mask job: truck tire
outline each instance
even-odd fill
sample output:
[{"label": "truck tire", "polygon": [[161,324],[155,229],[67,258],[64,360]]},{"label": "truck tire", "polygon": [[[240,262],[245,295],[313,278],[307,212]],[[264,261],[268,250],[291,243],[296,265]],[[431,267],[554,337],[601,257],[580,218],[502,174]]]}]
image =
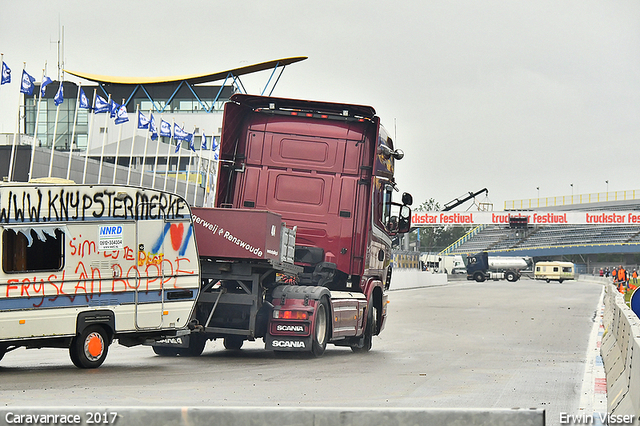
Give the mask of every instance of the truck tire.
[{"label": "truck tire", "polygon": [[314,315],[314,324],[311,353],[316,357],[322,356],[326,348],[329,335],[329,305],[326,296],[323,296],[318,302]]},{"label": "truck tire", "polygon": [[353,352],[367,352],[371,350],[372,346],[372,340],[375,333],[377,329],[377,310],[375,307],[371,307],[367,316],[367,324],[365,329],[363,338],[362,342],[362,346],[356,345],[351,347]]},{"label": "truck tire", "polygon": [[96,368],[100,366],[106,358],[108,352],[109,340],[107,333],[103,327],[98,325],[94,325],[85,328],[81,333],[74,338],[70,347],[70,357],[73,363],[79,368]]},{"label": "truck tire", "polygon": [[207,341],[208,340],[197,333],[189,336],[189,348],[182,348],[178,349],[178,354],[182,356],[191,357],[196,357],[201,355],[203,351]]},{"label": "truck tire", "polygon": [[507,271],[505,274],[505,279],[510,282],[514,282],[517,281],[517,278],[516,274],[512,271]]},{"label": "truck tire", "polygon": [[225,337],[223,342],[225,349],[230,350],[240,350],[243,345],[244,341],[243,337],[241,336],[229,336]]},{"label": "truck tire", "polygon": [[473,277],[476,282],[484,282],[485,280],[485,275],[481,272],[476,272]]}]

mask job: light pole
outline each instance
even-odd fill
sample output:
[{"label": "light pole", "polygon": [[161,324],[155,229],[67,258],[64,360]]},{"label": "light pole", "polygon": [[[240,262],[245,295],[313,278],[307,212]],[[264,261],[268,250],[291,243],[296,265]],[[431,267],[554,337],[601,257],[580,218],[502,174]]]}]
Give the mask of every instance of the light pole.
[{"label": "light pole", "polygon": [[573,183],[570,184],[571,188],[571,203],[573,203]]},{"label": "light pole", "polygon": [[608,197],[609,193],[608,189],[609,181],[607,180],[605,181],[606,185],[606,192],[607,190],[606,199],[608,202]]}]

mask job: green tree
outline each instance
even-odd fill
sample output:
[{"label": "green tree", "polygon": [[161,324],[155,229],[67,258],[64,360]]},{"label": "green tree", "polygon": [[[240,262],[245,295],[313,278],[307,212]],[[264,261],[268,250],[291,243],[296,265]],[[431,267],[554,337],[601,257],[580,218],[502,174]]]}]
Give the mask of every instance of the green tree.
[{"label": "green tree", "polygon": [[[472,228],[467,226],[437,225],[433,226],[415,227],[409,237],[411,242],[416,244],[418,251],[425,252],[439,252],[457,240]],[[432,198],[425,201],[415,208],[415,212],[441,211],[440,203]]]}]

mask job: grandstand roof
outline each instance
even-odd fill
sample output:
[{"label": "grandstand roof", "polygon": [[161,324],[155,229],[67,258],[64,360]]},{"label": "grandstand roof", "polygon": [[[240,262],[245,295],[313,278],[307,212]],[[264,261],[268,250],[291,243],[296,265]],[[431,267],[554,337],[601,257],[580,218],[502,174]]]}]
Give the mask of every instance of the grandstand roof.
[{"label": "grandstand roof", "polygon": [[237,76],[253,73],[291,64],[305,60],[307,57],[293,57],[274,60],[246,66],[207,74],[197,74],[166,77],[128,77],[108,76],[65,70],[66,73],[91,81],[108,84],[137,85],[142,84],[146,85],[171,83],[185,81],[191,84],[199,84],[222,80],[226,79],[230,74]]}]

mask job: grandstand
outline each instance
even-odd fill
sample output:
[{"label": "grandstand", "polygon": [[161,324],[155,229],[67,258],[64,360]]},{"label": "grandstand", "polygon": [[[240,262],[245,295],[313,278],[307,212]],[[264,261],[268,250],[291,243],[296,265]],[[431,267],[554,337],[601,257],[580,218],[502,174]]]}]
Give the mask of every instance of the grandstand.
[{"label": "grandstand", "polygon": [[[444,250],[439,254],[470,254],[485,251],[498,255],[530,256],[537,258],[557,258],[569,255],[595,255],[605,253],[640,253],[640,225],[530,225],[523,229],[515,229],[507,225],[485,225],[475,228],[462,238]],[[570,197],[555,197],[550,199],[513,201],[505,203],[505,211],[524,211],[532,209],[539,211],[570,211],[574,210],[593,211],[627,211],[640,210],[640,191],[625,191],[614,193],[577,195]]]}]

